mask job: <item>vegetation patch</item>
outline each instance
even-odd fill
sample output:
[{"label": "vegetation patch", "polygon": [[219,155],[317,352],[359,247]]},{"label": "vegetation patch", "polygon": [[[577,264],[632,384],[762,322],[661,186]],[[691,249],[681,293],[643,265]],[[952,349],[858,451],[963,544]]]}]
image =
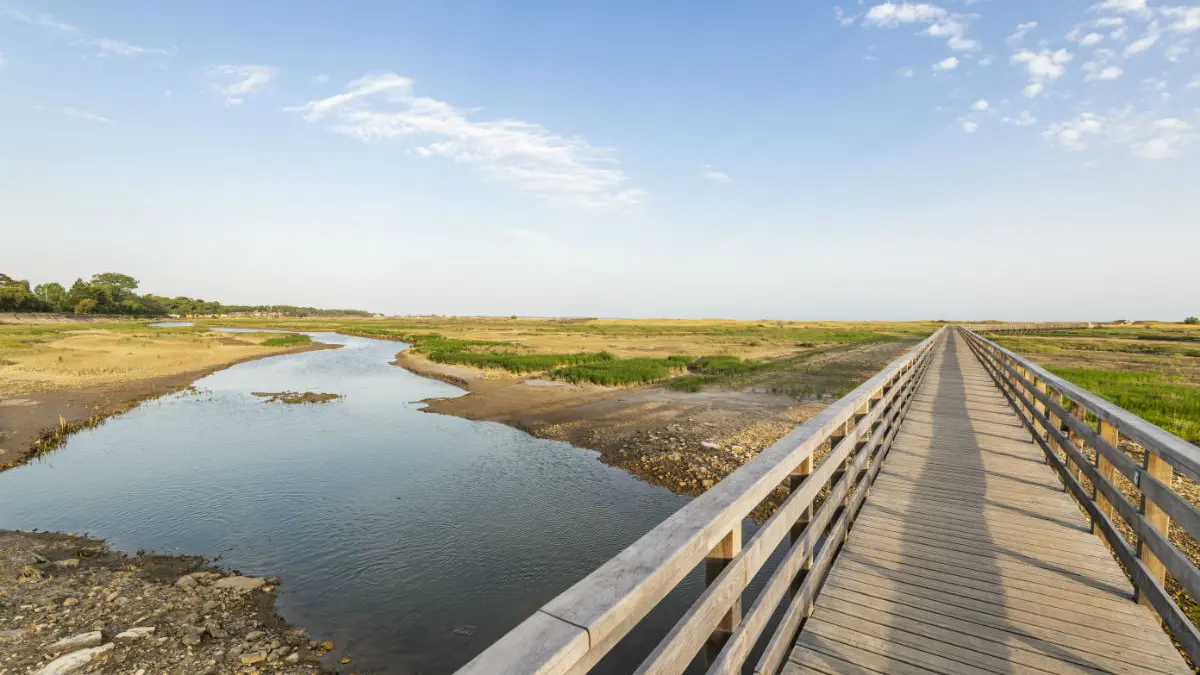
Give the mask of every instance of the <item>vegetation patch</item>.
[{"label": "vegetation patch", "polygon": [[681,369],[681,363],[670,359],[638,358],[595,361],[558,369],[551,372],[549,377],[573,383],[588,383],[606,386],[617,386],[641,384],[661,381],[669,378]]},{"label": "vegetation patch", "polygon": [[770,362],[758,360],[744,360],[737,356],[725,355],[701,357],[688,365],[688,370],[694,374],[674,379],[666,385],[675,390],[690,392],[700,391],[703,386],[718,384],[728,385],[738,381],[750,374],[770,369],[776,365]]},{"label": "vegetation patch", "polygon": [[311,404],[324,403],[342,398],[342,395],[330,393],[320,393],[308,391],[302,393],[291,391],[285,391],[281,392],[250,392],[255,396],[263,398],[265,402],[278,402],[288,404]]},{"label": "vegetation patch", "polygon": [[1182,383],[1166,375],[1150,372],[1135,372],[1065,367],[1050,367],[1050,371],[1071,382],[1192,443],[1200,442],[1200,387]]},{"label": "vegetation patch", "polygon": [[260,345],[271,347],[290,347],[303,346],[313,344],[310,336],[302,334],[286,334],[264,340]]}]

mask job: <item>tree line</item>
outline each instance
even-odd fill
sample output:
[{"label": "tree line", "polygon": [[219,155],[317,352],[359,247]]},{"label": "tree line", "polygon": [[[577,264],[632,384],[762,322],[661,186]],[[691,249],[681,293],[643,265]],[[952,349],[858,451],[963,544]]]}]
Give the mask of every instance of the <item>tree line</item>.
[{"label": "tree line", "polygon": [[31,287],[29,282],[0,273],[0,311],[13,312],[62,312],[84,314],[147,316],[204,316],[228,314],[262,314],[297,317],[322,316],[371,316],[370,312],[359,310],[323,309],[285,305],[225,305],[219,302],[181,296],[171,298],[152,294],[137,295],[139,281],[128,275],[111,272],[92,275],[90,282],[78,278],[68,289],[56,281]]}]

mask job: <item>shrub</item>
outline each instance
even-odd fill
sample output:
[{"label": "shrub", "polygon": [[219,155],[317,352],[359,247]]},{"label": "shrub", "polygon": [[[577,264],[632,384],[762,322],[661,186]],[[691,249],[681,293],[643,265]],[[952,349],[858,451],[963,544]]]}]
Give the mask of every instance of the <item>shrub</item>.
[{"label": "shrub", "polygon": [[1192,316],[1188,316],[1184,321],[1185,324],[1192,325],[1196,325],[1200,324],[1200,317]]},{"label": "shrub", "polygon": [[311,344],[312,340],[308,335],[300,334],[286,334],[275,337],[268,338],[261,343],[261,345],[271,347],[286,347],[301,346]]}]

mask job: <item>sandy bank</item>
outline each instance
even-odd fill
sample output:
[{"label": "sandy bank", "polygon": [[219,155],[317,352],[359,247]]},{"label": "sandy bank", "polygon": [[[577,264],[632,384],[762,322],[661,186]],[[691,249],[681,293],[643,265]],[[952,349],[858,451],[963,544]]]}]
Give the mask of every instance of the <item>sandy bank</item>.
[{"label": "sandy bank", "polygon": [[406,351],[398,354],[393,364],[420,375],[445,381],[468,390],[467,396],[427,400],[425,411],[508,424],[540,438],[559,440],[598,451],[602,460],[643,479],[681,494],[698,495],[824,407],[824,403],[800,403],[789,397],[765,393],[726,391],[687,393],[651,386],[613,389],[510,376],[435,363],[420,355]]}]

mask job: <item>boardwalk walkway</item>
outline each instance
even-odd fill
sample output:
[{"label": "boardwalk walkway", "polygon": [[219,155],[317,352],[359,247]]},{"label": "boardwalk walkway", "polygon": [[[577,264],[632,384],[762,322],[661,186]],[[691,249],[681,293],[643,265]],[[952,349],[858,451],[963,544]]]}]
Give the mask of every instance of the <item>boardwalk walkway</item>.
[{"label": "boardwalk walkway", "polygon": [[962,337],[953,333],[940,346],[864,506],[836,560],[783,672],[787,674],[900,673],[1190,673],[1151,611],[1131,601],[1132,586],[1083,517]]}]

